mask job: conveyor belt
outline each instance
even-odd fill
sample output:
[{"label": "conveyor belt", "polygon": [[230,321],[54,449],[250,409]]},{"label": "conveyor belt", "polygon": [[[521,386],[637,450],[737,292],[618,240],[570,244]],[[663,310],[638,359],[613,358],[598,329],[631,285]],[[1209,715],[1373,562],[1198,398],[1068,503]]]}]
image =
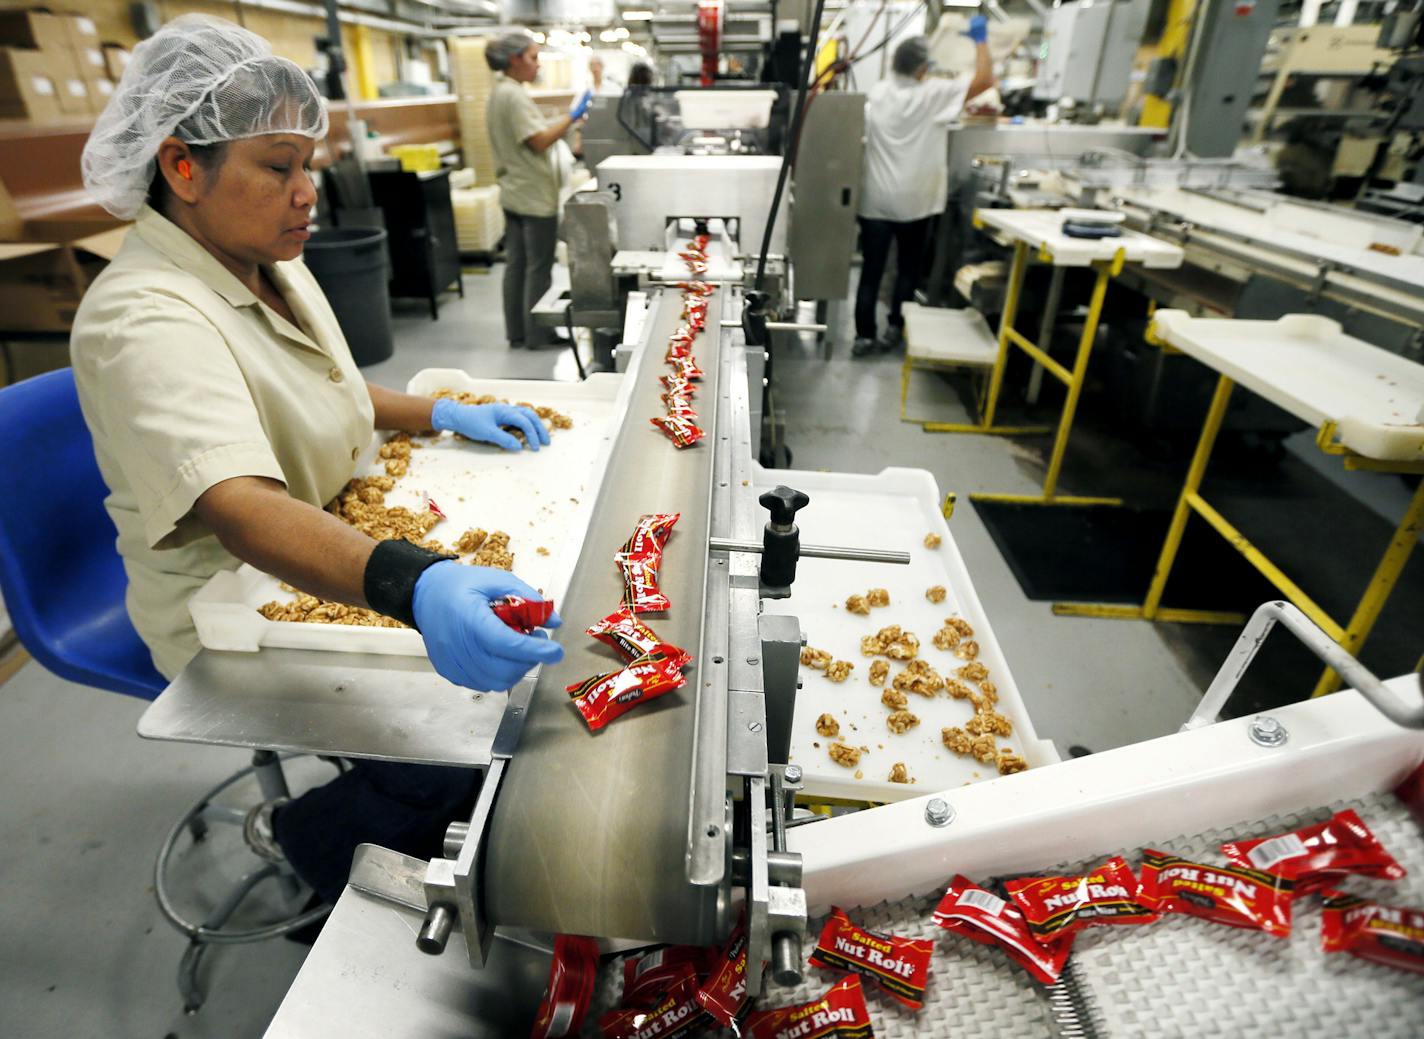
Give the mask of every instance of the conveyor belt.
[{"label": "conveyor belt", "polygon": [[[1069,964],[1072,981],[1054,992],[1038,986],[997,950],[944,932],[930,921],[939,892],[868,907],[845,907],[858,924],[908,937],[934,939],[936,946],[925,1007],[916,1014],[875,993],[866,997],[877,1039],[926,1036],[1002,1039],[1079,1036],[1119,1039],[1199,1039],[1206,1036],[1290,1036],[1294,1039],[1342,1039],[1359,1035],[1378,1039],[1418,1039],[1424,1019],[1424,976],[1367,963],[1344,954],[1327,956],[1319,950],[1321,913],[1318,895],[1295,900],[1293,934],[1284,940],[1179,915],[1146,926],[1090,928],[1078,936]],[[1397,883],[1350,877],[1339,883],[1345,890],[1398,905],[1424,906],[1424,833],[1397,797],[1381,794],[1312,810],[1161,841],[1156,848],[1205,862],[1225,862],[1218,845],[1231,838],[1278,833],[1324,819],[1342,808],[1355,808],[1385,846],[1410,872]],[[792,989],[770,987],[760,1006],[785,1006],[817,998],[836,979],[834,973],[810,968],[802,984]],[[621,959],[604,968],[584,1035],[597,1036],[597,1016],[616,1005],[621,995]],[[1081,863],[1046,865],[1046,873],[1085,869],[1121,851],[1136,868],[1141,849],[1103,849],[1102,855]],[[1077,1005],[1075,1014],[1055,1015],[1055,1005]],[[810,920],[808,935],[817,935],[825,919]]]},{"label": "conveyor belt", "polygon": [[[715,889],[688,883],[689,826],[695,746],[695,698],[705,678],[701,651],[722,317],[726,288],[711,297],[705,333],[697,339],[696,356],[705,374],[696,399],[707,439],[680,452],[647,421],[664,410],[660,398],[664,346],[679,320],[681,300],[675,289],[664,293],[649,320],[648,349],[629,377],[635,379],[625,426],[618,436],[581,556],[562,603],[564,662],[541,672],[522,737],[500,788],[491,823],[483,888],[493,922],[545,931],[690,942],[715,940]],[[661,637],[696,654],[687,685],[591,734],[563,691],[568,684],[618,667],[618,659],[582,631],[618,607],[624,590],[612,557],[644,513],[682,512],[663,556],[660,585],[673,604],[671,611],[646,618]],[[725,836],[702,828],[697,837],[722,846]],[[715,801],[720,813],[723,794],[720,769]]]}]

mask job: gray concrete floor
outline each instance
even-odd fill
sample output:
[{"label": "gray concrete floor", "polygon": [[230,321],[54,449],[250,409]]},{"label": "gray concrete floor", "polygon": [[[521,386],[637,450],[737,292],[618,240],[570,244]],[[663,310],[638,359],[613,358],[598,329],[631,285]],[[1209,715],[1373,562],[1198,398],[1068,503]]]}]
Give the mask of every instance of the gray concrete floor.
[{"label": "gray concrete floor", "polygon": [[[4,790],[0,871],[8,890],[0,908],[0,1035],[12,1039],[59,1036],[165,1037],[260,1036],[303,958],[304,949],[283,941],[215,951],[206,974],[213,995],[200,1015],[184,1018],[172,979],[185,942],[163,922],[152,901],[150,867],[166,828],[205,789],[245,762],[241,753],[219,749],[143,743],[133,733],[144,703],[65,683],[29,663],[0,690],[0,789]],[[1098,749],[1171,733],[1190,712],[1202,684],[1168,634],[1148,625],[1054,618],[1048,604],[1027,601],[972,508],[962,504],[950,524],[1038,729],[1064,749],[1075,743]],[[873,473],[889,465],[930,469],[943,491],[1034,491],[1041,479],[1041,453],[1010,440],[929,434],[899,420],[899,358],[849,359],[847,314],[834,307],[833,357],[823,361],[812,344],[793,344],[779,354],[777,385],[796,467]],[[368,378],[396,388],[424,367],[455,367],[495,376],[573,379],[573,363],[567,349],[510,354],[503,338],[497,269],[467,276],[465,300],[448,297],[435,323],[419,303],[397,311],[397,355],[367,370]],[[944,385],[917,386],[917,405],[955,408]],[[222,859],[220,843],[203,856]]]}]

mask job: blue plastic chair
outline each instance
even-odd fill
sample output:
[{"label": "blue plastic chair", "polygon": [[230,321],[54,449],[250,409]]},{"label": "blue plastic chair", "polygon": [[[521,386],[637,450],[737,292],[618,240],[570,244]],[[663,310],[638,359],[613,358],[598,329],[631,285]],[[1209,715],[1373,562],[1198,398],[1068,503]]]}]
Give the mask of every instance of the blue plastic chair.
[{"label": "blue plastic chair", "polygon": [[[22,645],[46,669],[71,681],[148,700],[154,700],[167,685],[129,619],[125,604],[127,579],[116,545],[117,532],[102,503],[108,492],[95,461],[93,445],[80,408],[72,370],[64,368],[0,389],[0,441],[12,447],[14,461],[0,467],[0,591]],[[222,929],[245,898],[264,880],[276,877],[293,897],[303,892],[286,865],[263,864],[243,877],[202,922],[185,920],[167,893],[168,866],[182,834],[203,840],[212,821],[241,825],[245,813],[213,803],[216,796],[238,781],[255,774],[265,798],[288,795],[281,759],[269,750],[254,751],[253,763],[208,791],[172,828],[162,846],[155,869],[154,888],[161,912],[190,940],[177,974],[186,1012],[197,1013],[207,995],[197,976],[203,955],[212,943],[231,944],[263,940],[306,927],[327,913],[324,907],[243,931]]]},{"label": "blue plastic chair", "polygon": [[81,412],[71,369],[44,374],[0,390],[0,441],[9,447],[10,459],[0,470],[0,591],[19,639],[31,655],[47,669],[68,680],[149,700],[155,699],[167,684],[131,623],[125,605],[126,576],[115,544],[117,533],[102,504],[107,492],[95,460],[92,442]]}]

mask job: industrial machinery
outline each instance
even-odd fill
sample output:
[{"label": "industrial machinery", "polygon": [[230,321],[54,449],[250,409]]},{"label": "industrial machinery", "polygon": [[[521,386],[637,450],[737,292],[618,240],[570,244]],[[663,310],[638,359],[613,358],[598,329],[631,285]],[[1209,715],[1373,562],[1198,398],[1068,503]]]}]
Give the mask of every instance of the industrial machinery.
[{"label": "industrial machinery", "polygon": [[1090,112],[1117,111],[1126,96],[1132,66],[1147,19],[1149,4],[1141,0],[1111,0],[1095,3],[1079,0],[1046,9],[1040,54],[1041,64],[1032,95],[1038,100],[1057,103],[1069,101]]}]

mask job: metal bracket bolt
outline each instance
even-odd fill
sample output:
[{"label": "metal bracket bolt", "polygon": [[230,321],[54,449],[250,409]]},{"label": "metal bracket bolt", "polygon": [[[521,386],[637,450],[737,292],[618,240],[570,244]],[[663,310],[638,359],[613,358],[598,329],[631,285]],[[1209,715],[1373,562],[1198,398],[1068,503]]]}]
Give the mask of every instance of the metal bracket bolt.
[{"label": "metal bracket bolt", "polygon": [[925,807],[925,821],[932,826],[939,827],[946,826],[952,822],[956,815],[955,808],[942,798],[930,798]]},{"label": "metal bracket bolt", "polygon": [[1248,736],[1253,742],[1262,747],[1273,748],[1284,745],[1289,739],[1289,732],[1278,720],[1271,716],[1266,715],[1255,718],[1248,727]]},{"label": "metal bracket bolt", "polygon": [[784,777],[787,782],[795,784],[801,782],[803,775],[802,767],[795,765],[786,765],[784,772]]}]

